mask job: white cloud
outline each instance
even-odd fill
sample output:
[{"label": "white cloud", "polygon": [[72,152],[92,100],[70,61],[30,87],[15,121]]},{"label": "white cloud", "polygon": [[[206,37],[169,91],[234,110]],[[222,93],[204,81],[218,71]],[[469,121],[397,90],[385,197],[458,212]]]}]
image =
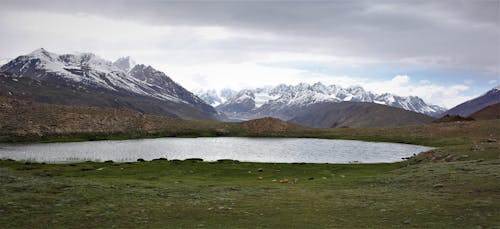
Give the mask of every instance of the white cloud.
[{"label": "white cloud", "polygon": [[378,93],[388,92],[403,96],[417,96],[429,103],[438,105],[450,108],[474,97],[472,96],[466,96],[462,94],[469,90],[469,86],[463,85],[454,85],[446,86],[425,82],[425,84],[413,84],[410,77],[406,75],[398,75],[388,81],[370,82],[366,82],[363,86],[368,90]]},{"label": "white cloud", "polygon": [[422,84],[430,84],[432,83],[428,80],[420,80],[419,83]]},{"label": "white cloud", "polygon": [[471,84],[475,82],[474,80],[470,79],[465,79],[463,82],[466,84],[470,85]]},{"label": "white cloud", "polygon": [[189,89],[201,88],[212,89],[231,88],[238,89],[268,85],[275,85],[281,82],[285,82],[289,81],[290,77],[300,75],[303,71],[292,69],[261,66],[254,63],[212,63],[208,64],[167,66],[163,67],[169,75],[175,76],[174,79]]}]

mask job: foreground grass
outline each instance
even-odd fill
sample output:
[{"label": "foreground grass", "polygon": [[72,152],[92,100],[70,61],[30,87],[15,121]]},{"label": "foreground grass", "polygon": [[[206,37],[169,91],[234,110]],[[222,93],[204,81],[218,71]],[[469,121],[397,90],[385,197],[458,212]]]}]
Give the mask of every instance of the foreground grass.
[{"label": "foreground grass", "polygon": [[[407,163],[334,165],[330,164],[290,164],[219,162],[159,161],[136,163],[113,163],[37,164],[8,161],[0,161],[0,225],[4,228],[59,228],[162,227],[246,227],[267,228],[271,227],[312,228],[337,227],[349,228],[424,227],[449,228],[500,227],[500,160],[476,161],[478,160],[445,163],[426,163],[407,166]],[[290,183],[279,183],[284,178],[289,179]],[[294,179],[299,180],[292,185]]]}]

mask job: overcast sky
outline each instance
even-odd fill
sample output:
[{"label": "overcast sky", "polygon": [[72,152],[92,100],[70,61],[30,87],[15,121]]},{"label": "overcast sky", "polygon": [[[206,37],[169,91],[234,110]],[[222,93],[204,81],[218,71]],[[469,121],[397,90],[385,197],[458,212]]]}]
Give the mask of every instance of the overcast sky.
[{"label": "overcast sky", "polygon": [[165,72],[187,89],[218,89],[229,87],[233,89],[304,82],[312,83],[320,81],[326,84],[337,84],[342,86],[359,85],[378,93],[390,92],[402,95],[416,95],[431,103],[450,107],[478,95],[500,84],[500,0],[482,1],[477,0],[429,1],[300,1],[147,1],[10,1],[0,0],[0,61],[5,61],[41,47],[56,53],[92,52],[106,59],[113,60],[122,56],[130,56],[138,62],[150,65]]}]

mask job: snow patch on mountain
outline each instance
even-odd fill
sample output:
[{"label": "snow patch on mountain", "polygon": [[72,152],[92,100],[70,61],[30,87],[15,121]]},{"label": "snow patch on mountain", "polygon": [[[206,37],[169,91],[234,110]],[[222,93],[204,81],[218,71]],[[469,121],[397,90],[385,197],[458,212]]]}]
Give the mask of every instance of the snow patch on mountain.
[{"label": "snow patch on mountain", "polygon": [[119,68],[125,72],[129,72],[130,70],[136,66],[136,62],[129,56],[125,57],[122,57],[113,62],[113,65]]},{"label": "snow patch on mountain", "polygon": [[0,67],[5,64],[9,62],[10,60],[11,62],[11,59],[5,58],[4,59],[0,59]]}]

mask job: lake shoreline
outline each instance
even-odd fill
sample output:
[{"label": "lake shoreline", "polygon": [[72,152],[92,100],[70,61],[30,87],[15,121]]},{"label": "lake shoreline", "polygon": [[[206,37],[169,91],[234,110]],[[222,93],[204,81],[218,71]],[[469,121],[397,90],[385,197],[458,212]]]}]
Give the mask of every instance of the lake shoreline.
[{"label": "lake shoreline", "polygon": [[[388,163],[401,161],[422,152],[434,149],[426,146],[381,142],[370,142],[350,140],[303,138],[286,138],[210,137],[202,137],[198,138],[168,138],[96,141],[82,142],[48,143],[34,143],[0,144],[0,158],[5,158],[52,163],[87,161],[101,161],[134,162],[138,160],[171,159],[184,160],[190,158],[198,158],[205,161],[215,161],[223,159],[228,159],[249,162],[290,163],[323,163],[338,164],[361,163]],[[201,144],[204,148],[198,148]]]}]

